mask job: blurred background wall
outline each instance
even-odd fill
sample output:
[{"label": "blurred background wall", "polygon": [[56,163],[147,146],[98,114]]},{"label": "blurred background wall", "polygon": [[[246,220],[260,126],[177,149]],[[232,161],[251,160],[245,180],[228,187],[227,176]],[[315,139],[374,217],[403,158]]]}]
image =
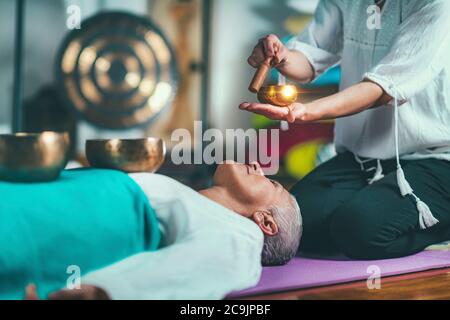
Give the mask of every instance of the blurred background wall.
[{"label": "blurred background wall", "polygon": [[[54,58],[57,48],[63,37],[66,31],[65,24],[65,5],[63,1],[43,0],[36,1],[28,1],[25,16],[27,23],[25,28],[26,38],[26,42],[24,48],[24,74],[25,78],[24,93],[25,97],[32,95],[44,84],[49,83],[53,80],[53,68]],[[9,131],[8,126],[10,122],[13,86],[14,27],[15,9],[15,0],[1,0],[0,5],[0,105],[0,131]]]},{"label": "blurred background wall", "polygon": [[255,70],[248,66],[246,61],[258,39],[272,32],[282,38],[300,31],[310,20],[310,14],[315,10],[318,0],[296,0],[292,1],[282,0],[213,0],[214,5],[211,29],[212,33],[211,46],[211,107],[214,111],[212,115],[212,124],[220,129],[237,127],[246,128],[251,126],[250,114],[237,111],[237,107],[241,101],[254,101],[256,97],[247,90],[248,86]]},{"label": "blurred background wall", "polygon": [[[175,51],[179,74],[177,97],[168,111],[159,116],[151,126],[145,128],[117,131],[100,129],[83,121],[75,120],[73,113],[64,108],[71,118],[67,123],[76,138],[75,155],[83,157],[84,141],[91,138],[132,138],[152,135],[162,137],[170,147],[170,136],[174,129],[183,128],[190,130],[192,135],[194,121],[199,120],[202,92],[202,80],[206,73],[209,88],[207,101],[209,126],[222,130],[237,128],[279,128],[279,123],[238,110],[238,104],[244,101],[254,101],[257,97],[246,89],[255,71],[245,62],[259,38],[273,32],[284,40],[302,31],[310,21],[319,0],[210,0],[211,8],[209,25],[203,24],[204,0],[26,0],[25,15],[24,98],[28,105],[51,105],[42,93],[42,89],[54,82],[55,57],[65,35],[70,32],[66,24],[69,14],[66,9],[72,4],[80,7],[82,20],[103,10],[123,10],[148,17],[162,29]],[[302,177],[316,165],[318,160],[323,161],[333,154],[332,149],[324,149],[332,139],[333,123],[320,124],[296,125],[280,135],[280,154],[282,165],[281,174],[287,173],[296,179]],[[10,133],[13,73],[15,0],[0,0],[0,133]],[[339,82],[339,73],[335,72],[320,84],[326,94],[333,93]],[[203,41],[202,33],[206,28],[210,33],[207,49],[210,59],[206,69],[202,54]],[[30,120],[33,124],[42,112],[37,108]],[[54,110],[47,108],[47,114],[57,113],[60,104],[54,103]],[[272,78],[276,80],[276,73],[272,72]]]},{"label": "blurred background wall", "polygon": [[[88,17],[103,8],[110,9],[121,9],[141,14],[146,12],[147,0],[133,0],[129,1],[111,0],[27,0],[25,10],[24,76],[24,99],[31,97],[41,88],[52,83],[54,79],[54,67],[57,50],[65,34],[69,31],[66,26],[66,20],[68,16],[66,12],[68,6],[72,4],[78,5],[82,11],[82,18]],[[15,0],[0,0],[0,132],[10,132],[13,79],[13,69],[15,20]]]},{"label": "blurred background wall", "polygon": [[[228,128],[246,128],[250,126],[250,115],[237,110],[238,104],[244,100],[251,100],[256,98],[246,90],[253,71],[246,63],[246,59],[257,40],[268,33],[276,33],[282,36],[287,35],[286,20],[299,13],[287,1],[279,0],[213,0],[211,26],[210,97],[210,120],[212,125],[221,129]],[[66,9],[69,4],[80,5],[83,19],[101,9],[121,9],[141,14],[151,11],[157,2],[171,2],[167,0],[131,0],[127,1],[113,0],[34,0],[26,2],[25,61],[24,67],[25,77],[24,94],[26,98],[32,96],[39,88],[53,80],[53,70],[56,51],[63,37],[68,31],[65,24],[67,16]],[[0,0],[0,131],[9,131],[12,86],[14,30],[14,0]],[[306,3],[310,0],[298,0]]]}]

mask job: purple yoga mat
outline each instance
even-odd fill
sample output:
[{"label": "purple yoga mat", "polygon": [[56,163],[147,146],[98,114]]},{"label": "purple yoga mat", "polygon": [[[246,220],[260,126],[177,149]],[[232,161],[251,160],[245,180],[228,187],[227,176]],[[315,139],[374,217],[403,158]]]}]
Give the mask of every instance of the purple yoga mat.
[{"label": "purple yoga mat", "polygon": [[271,293],[304,288],[308,288],[367,279],[371,275],[367,272],[368,266],[378,266],[382,277],[409,273],[441,268],[450,267],[450,251],[433,251],[424,251],[418,254],[404,258],[369,261],[353,261],[345,258],[327,259],[321,259],[301,257],[294,258],[287,265],[279,267],[269,267],[263,268],[262,276],[258,285],[252,288],[233,293],[229,296],[232,298]]}]

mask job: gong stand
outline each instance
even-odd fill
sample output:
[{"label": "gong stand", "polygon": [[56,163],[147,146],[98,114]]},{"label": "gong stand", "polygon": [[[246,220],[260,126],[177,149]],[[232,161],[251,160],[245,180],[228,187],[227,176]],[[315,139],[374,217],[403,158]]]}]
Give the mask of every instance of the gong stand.
[{"label": "gong stand", "polygon": [[23,114],[23,56],[24,22],[25,0],[16,0],[16,8],[15,31],[14,63],[13,95],[12,100],[12,130],[14,133],[22,131],[23,120],[22,122]]},{"label": "gong stand", "polygon": [[[203,0],[202,15],[202,61],[203,59],[202,68],[201,94],[200,119],[202,123],[202,133],[209,129],[209,117],[208,113],[209,95],[209,63],[210,59],[209,55],[210,37],[210,31],[211,7],[211,0]],[[207,185],[211,183],[210,175],[207,166],[203,165],[194,174],[193,179],[208,179]],[[206,143],[200,136],[201,141],[196,144],[204,150]]]}]

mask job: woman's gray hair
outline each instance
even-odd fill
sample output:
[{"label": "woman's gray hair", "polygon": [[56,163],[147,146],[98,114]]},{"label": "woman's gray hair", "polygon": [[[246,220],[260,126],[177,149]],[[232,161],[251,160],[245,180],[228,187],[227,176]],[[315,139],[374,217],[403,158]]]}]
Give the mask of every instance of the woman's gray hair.
[{"label": "woman's gray hair", "polygon": [[283,205],[271,206],[268,210],[272,215],[278,227],[278,233],[273,236],[265,236],[261,260],[263,266],[269,266],[284,265],[296,255],[302,234],[302,220],[300,208],[295,198],[291,195],[290,203]]}]

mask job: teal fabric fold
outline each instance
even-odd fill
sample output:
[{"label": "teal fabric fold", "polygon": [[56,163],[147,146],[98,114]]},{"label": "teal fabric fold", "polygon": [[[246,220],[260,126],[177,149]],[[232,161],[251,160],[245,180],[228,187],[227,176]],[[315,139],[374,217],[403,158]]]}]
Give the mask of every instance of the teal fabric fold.
[{"label": "teal fabric fold", "polygon": [[59,179],[53,182],[28,184],[0,182],[0,299],[21,299],[27,283],[35,283],[42,298],[54,290],[66,287],[68,283],[73,283],[79,269],[81,277],[88,272],[108,265],[139,252],[157,250],[160,240],[160,233],[156,215],[143,191],[127,174],[112,170],[88,169],[64,170]]}]

